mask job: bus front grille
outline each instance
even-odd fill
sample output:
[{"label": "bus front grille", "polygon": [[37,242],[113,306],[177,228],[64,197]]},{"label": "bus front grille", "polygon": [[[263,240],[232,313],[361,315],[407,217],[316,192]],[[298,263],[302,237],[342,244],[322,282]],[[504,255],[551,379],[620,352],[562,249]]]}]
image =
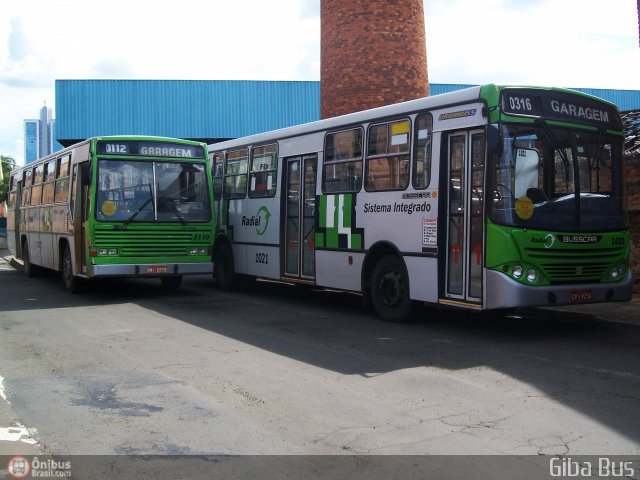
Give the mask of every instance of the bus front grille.
[{"label": "bus front grille", "polygon": [[192,246],[192,238],[193,232],[186,232],[171,230],[165,230],[160,229],[152,231],[132,230],[95,230],[95,246],[98,248],[118,248],[120,257],[153,257],[162,256],[171,257],[184,256],[188,254],[189,247]]},{"label": "bus front grille", "polygon": [[622,248],[568,250],[536,248],[525,248],[526,258],[533,264],[538,265],[546,276],[552,283],[575,282],[596,282],[601,280],[608,272],[611,266],[624,253]]}]

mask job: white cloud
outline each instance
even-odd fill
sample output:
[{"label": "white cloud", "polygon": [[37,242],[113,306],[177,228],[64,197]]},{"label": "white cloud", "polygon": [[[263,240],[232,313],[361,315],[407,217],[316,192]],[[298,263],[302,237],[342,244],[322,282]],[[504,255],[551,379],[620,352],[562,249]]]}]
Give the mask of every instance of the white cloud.
[{"label": "white cloud", "polygon": [[431,82],[463,83],[502,82],[577,87],[625,88],[630,89],[640,88],[640,50],[638,46],[637,13],[634,5],[627,0],[611,0],[605,4],[591,0],[535,1],[522,3],[504,0],[488,0],[484,2],[474,2],[467,0],[434,0],[425,3],[429,73]]}]

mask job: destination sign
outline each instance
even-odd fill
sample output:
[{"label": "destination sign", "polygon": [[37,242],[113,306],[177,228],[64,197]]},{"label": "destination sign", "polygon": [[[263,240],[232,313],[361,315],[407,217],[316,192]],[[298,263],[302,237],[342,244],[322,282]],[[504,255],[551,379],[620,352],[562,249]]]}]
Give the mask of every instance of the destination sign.
[{"label": "destination sign", "polygon": [[547,119],[580,123],[620,130],[622,128],[616,108],[604,103],[600,103],[579,95],[574,95],[570,93],[527,89],[509,89],[503,91],[501,97],[501,109],[506,114],[523,116],[540,117]]},{"label": "destination sign", "polygon": [[100,155],[130,155],[152,157],[186,158],[199,159],[204,157],[204,147],[164,142],[133,141],[125,140],[100,140],[97,146],[97,153]]}]

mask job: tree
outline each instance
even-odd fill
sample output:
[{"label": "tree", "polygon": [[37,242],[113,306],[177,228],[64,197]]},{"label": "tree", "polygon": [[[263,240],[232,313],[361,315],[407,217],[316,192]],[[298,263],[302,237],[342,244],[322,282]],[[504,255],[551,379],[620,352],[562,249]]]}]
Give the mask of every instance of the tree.
[{"label": "tree", "polygon": [[16,162],[12,157],[8,156],[0,155],[1,165],[2,170],[0,176],[0,203],[5,201],[8,195],[10,176],[10,171],[16,167]]}]

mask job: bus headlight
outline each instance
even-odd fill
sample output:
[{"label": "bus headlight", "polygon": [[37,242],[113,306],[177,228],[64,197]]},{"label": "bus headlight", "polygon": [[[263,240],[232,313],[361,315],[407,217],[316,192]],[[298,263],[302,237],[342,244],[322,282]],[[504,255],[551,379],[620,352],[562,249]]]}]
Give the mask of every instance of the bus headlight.
[{"label": "bus headlight", "polygon": [[611,272],[611,278],[615,280],[619,278],[625,273],[626,269],[625,265],[623,264],[619,264],[614,266]]},{"label": "bus headlight", "polygon": [[100,248],[97,250],[97,254],[100,256],[106,256],[108,253],[108,249],[104,248]]},{"label": "bus headlight", "polygon": [[528,282],[533,283],[535,282],[537,278],[537,274],[536,270],[532,269],[529,269],[527,273],[527,277],[526,277]]},{"label": "bus headlight", "polygon": [[189,254],[194,255],[206,255],[208,251],[208,248],[206,247],[194,247],[189,249]]},{"label": "bus headlight", "polygon": [[522,275],[523,274],[523,270],[521,266],[519,265],[515,265],[513,268],[512,273],[513,277],[517,279],[519,279]]},{"label": "bus headlight", "polygon": [[116,248],[109,248],[108,251],[108,255],[118,255],[118,249]]}]

